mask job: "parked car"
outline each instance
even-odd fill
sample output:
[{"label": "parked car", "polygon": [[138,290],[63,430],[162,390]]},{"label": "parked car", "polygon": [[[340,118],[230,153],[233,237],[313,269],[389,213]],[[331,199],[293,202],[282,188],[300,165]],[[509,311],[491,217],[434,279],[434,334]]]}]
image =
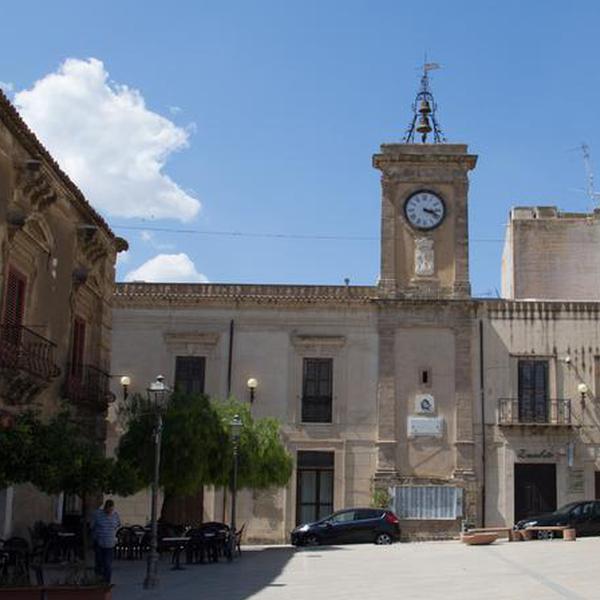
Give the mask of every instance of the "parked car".
[{"label": "parked car", "polygon": [[572,502],[565,505],[553,512],[531,517],[521,520],[515,525],[515,529],[523,529],[527,527],[544,526],[568,526],[576,529],[577,536],[596,535],[600,535],[600,501],[580,501],[578,502]]},{"label": "parked car", "polygon": [[355,508],[341,510],[319,521],[300,525],[291,532],[291,543],[298,546],[303,545],[338,544],[347,543],[370,542],[381,545],[390,544],[398,539],[400,535],[399,520],[393,512],[387,509],[367,508]]}]

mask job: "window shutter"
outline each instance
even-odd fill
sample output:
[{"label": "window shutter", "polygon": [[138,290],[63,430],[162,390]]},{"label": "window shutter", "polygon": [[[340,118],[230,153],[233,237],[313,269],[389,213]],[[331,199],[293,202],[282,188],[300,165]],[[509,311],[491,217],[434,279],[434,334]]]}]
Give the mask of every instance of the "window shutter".
[{"label": "window shutter", "polygon": [[177,356],[175,368],[175,388],[180,391],[187,394],[204,394],[205,368],[205,357],[191,356]]},{"label": "window shutter", "polygon": [[71,372],[73,376],[81,376],[83,371],[85,347],[85,338],[86,322],[79,318],[75,318],[73,325],[73,338],[72,349]]},{"label": "window shutter", "polygon": [[26,282],[26,278],[13,268],[10,268],[7,277],[3,320],[6,325],[18,327],[22,325],[23,319],[25,300]]}]

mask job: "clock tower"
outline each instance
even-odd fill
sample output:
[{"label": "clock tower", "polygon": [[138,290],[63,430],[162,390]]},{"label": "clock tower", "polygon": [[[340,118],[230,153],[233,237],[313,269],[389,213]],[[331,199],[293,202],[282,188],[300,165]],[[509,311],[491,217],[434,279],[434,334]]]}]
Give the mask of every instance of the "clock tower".
[{"label": "clock tower", "polygon": [[[413,118],[402,143],[382,144],[380,153],[373,156],[373,166],[381,171],[382,190],[381,253],[380,289],[382,296],[395,298],[466,298],[470,296],[468,257],[468,172],[475,167],[477,157],[468,153],[466,144],[446,144],[436,118],[436,105],[429,88],[428,70],[433,66],[425,64],[421,87],[413,106]],[[415,143],[415,134],[420,135],[421,143]]]}]

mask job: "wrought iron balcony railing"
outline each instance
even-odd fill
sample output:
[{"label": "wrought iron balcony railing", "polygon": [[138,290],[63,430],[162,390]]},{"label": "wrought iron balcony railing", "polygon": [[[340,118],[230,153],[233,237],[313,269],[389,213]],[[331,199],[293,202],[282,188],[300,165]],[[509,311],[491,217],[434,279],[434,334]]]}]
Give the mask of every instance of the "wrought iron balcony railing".
[{"label": "wrought iron balcony railing", "polygon": [[13,325],[1,324],[0,329],[0,368],[13,371],[24,371],[43,380],[49,380],[60,375],[60,370],[54,361],[54,355],[56,344],[22,325]]},{"label": "wrought iron balcony railing", "polygon": [[110,374],[95,366],[87,364],[69,364],[64,389],[65,397],[75,403],[92,405],[104,407],[113,397],[110,391]]},{"label": "wrought iron balcony railing", "polygon": [[498,401],[498,425],[535,425],[558,426],[572,426],[571,399],[565,399],[527,400],[516,398],[500,398]]}]

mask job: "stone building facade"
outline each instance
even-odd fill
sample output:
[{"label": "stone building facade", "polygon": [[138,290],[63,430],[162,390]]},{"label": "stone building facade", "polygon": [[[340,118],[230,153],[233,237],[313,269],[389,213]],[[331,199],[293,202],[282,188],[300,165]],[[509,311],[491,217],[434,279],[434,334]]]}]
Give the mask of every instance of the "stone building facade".
[{"label": "stone building facade", "polygon": [[[481,525],[512,525],[517,519],[570,501],[600,497],[600,475],[597,395],[600,391],[600,303],[592,281],[575,286],[580,277],[579,265],[593,263],[595,214],[563,217],[547,208],[514,209],[508,229],[504,267],[505,280],[520,281],[506,299],[482,300],[470,296],[468,261],[468,174],[477,161],[462,144],[384,144],[372,162],[382,173],[381,275],[378,286],[281,286],[202,284],[118,284],[114,304],[113,371],[130,375],[139,392],[160,372],[175,383],[179,361],[198,360],[205,392],[218,399],[230,394],[249,401],[247,379],[258,379],[252,411],[257,416],[275,416],[282,422],[284,440],[295,459],[295,473],[286,489],[241,494],[238,521],[247,523],[248,540],[282,542],[295,524],[341,508],[371,504],[376,488],[390,492],[390,503],[400,516],[403,537],[412,539],[455,536],[464,520]],[[329,373],[322,382],[329,394],[329,410],[313,415],[315,399],[311,391],[315,365]],[[120,501],[122,515],[133,522],[146,520],[150,511],[146,494]],[[206,489],[203,501],[204,519],[227,520],[221,491]],[[566,261],[573,227],[588,234],[587,254],[578,246],[578,261]],[[543,256],[550,238],[560,258]],[[585,290],[584,296],[569,297],[571,287]],[[539,260],[537,279],[532,276],[535,254]],[[525,213],[537,219],[524,225]],[[534,294],[538,300],[517,299]]]},{"label": "stone building facade", "polygon": [[[197,284],[118,284],[114,303],[113,372],[130,375],[133,390],[141,391],[159,371],[173,384],[177,378],[178,365],[195,358],[201,364],[203,388],[211,397],[224,398],[230,392],[239,399],[247,398],[246,381],[252,377],[259,381],[252,410],[256,416],[275,416],[282,422],[285,443],[296,459],[296,471],[287,489],[258,494],[245,493],[240,501],[238,520],[248,522],[248,539],[283,542],[295,524],[345,506],[370,505],[376,487],[391,491],[400,507],[404,534],[413,537],[450,536],[458,530],[462,519],[478,520],[480,507],[474,416],[474,305],[470,300],[467,233],[468,173],[477,162],[464,145],[436,144],[387,144],[373,160],[382,173],[382,231],[381,278],[378,286],[277,286]],[[121,515],[131,521],[145,521],[150,513],[146,494],[120,501]],[[205,490],[204,509],[206,519],[223,519],[221,491]],[[317,398],[312,390],[315,377],[324,391]],[[433,227],[420,226],[419,219],[433,216]],[[426,504],[428,514],[419,513]]]},{"label": "stone building facade", "polygon": [[[112,399],[109,380],[111,341],[112,301],[116,253],[126,247],[125,241],[116,237],[102,218],[92,207],[25,124],[7,98],[0,91],[0,287],[1,309],[0,334],[0,406],[4,425],[10,425],[11,417],[23,409],[36,408],[46,417],[58,410],[61,401],[68,401],[101,445],[106,437],[105,417],[108,401]],[[49,521],[61,518],[63,498],[49,498],[26,484],[0,491],[0,538],[22,533],[37,519]]]}]

